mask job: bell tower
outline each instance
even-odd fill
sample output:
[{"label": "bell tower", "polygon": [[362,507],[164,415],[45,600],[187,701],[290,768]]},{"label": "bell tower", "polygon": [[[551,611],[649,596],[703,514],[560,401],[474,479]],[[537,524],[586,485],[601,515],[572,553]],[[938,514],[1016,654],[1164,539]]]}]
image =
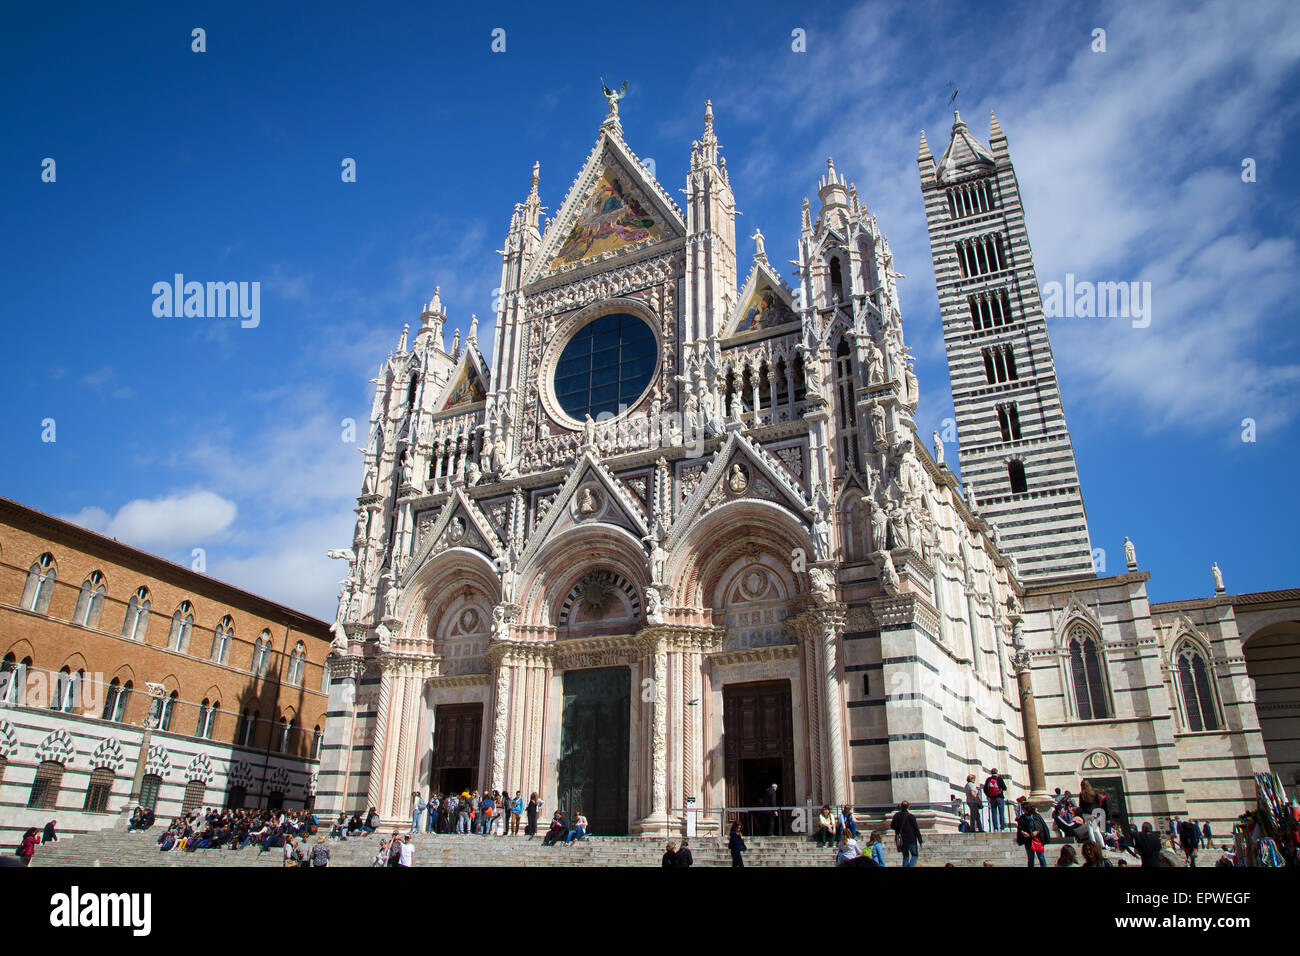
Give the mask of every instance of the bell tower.
[{"label": "bell tower", "polygon": [[1022,579],[1094,574],[1089,532],[1072,443],[1066,422],[1018,185],[1004,133],[992,114],[989,147],[979,143],[956,113],[949,143],[937,165],[922,132],[918,160],[958,431],[960,469],[974,508],[999,529],[1002,550],[1015,557]]}]

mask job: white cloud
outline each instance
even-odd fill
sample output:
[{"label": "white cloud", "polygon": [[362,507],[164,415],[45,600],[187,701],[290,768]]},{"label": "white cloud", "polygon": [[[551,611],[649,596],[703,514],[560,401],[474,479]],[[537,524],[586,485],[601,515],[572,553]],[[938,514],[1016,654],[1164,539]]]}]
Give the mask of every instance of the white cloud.
[{"label": "white cloud", "polygon": [[101,508],[92,506],[64,519],[84,526],[135,547],[147,550],[164,551],[179,547],[205,547],[225,534],[236,518],[237,508],[233,502],[207,490],[196,490],[152,499],[136,499],[128,502],[111,516]]},{"label": "white cloud", "polygon": [[[765,136],[732,176],[741,205],[755,197],[774,207],[810,190],[828,155],[853,180],[891,242],[900,271],[908,343],[918,353],[926,401],[947,399],[932,269],[914,158],[919,129],[926,128],[935,158],[946,148],[951,115],[944,108],[949,80],[962,90],[958,104],[976,136],[987,142],[989,108],[995,108],[1006,132],[1025,201],[1039,281],[1061,280],[1067,272],[1095,281],[1151,281],[1155,311],[1149,329],[1134,329],[1128,321],[1082,320],[1053,326],[1053,343],[1068,410],[1124,420],[1146,431],[1169,427],[1220,431],[1247,416],[1279,424],[1300,414],[1300,364],[1277,337],[1293,304],[1300,253],[1292,236],[1271,234],[1257,214],[1291,197],[1279,145],[1298,111],[1290,92],[1300,61],[1300,25],[1284,2],[1259,4],[1248,18],[1226,0],[1199,5],[1106,3],[1082,17],[1070,11],[1008,10],[1005,22],[970,22],[963,6],[938,2],[913,9],[864,4],[810,33],[810,54],[774,59],[766,74],[718,99],[720,121],[767,123],[780,116],[797,135]],[[890,36],[911,36],[931,22],[969,22],[959,31],[936,31],[925,58]],[[1259,160],[1260,183],[1240,182],[1240,160],[1247,155]],[[1092,21],[1107,28],[1109,53],[1090,52]],[[710,65],[699,72],[712,84],[733,65]]]}]

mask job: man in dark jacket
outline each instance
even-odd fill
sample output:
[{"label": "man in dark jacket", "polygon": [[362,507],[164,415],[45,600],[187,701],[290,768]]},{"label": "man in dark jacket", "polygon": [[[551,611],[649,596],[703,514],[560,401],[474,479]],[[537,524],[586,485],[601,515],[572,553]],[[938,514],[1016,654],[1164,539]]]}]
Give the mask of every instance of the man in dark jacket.
[{"label": "man in dark jacket", "polygon": [[909,801],[902,801],[900,808],[892,818],[890,826],[896,837],[896,844],[903,857],[903,867],[915,867],[919,854],[919,848],[923,840],[916,818],[909,811]]},{"label": "man in dark jacket", "polygon": [[1201,831],[1193,821],[1184,819],[1178,826],[1178,834],[1180,845],[1187,859],[1188,866],[1196,867],[1195,857],[1201,841]]},{"label": "man in dark jacket", "polygon": [[1147,822],[1142,825],[1141,831],[1135,839],[1135,847],[1140,857],[1142,868],[1154,868],[1159,866],[1160,855],[1163,848],[1160,835],[1156,833],[1151,823]]},{"label": "man in dark jacket", "polygon": [[674,862],[674,866],[680,868],[685,867],[689,867],[693,865],[693,857],[687,840],[683,839],[677,851]]}]

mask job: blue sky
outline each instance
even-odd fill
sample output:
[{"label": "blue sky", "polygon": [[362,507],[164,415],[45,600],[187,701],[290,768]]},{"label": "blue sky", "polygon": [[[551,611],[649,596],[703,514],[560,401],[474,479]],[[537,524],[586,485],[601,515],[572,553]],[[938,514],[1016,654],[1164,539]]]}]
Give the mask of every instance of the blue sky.
[{"label": "blue sky", "polygon": [[[1288,3],[870,3],[729,7],[695,4],[456,7],[398,5],[380,17],[355,4],[318,3],[303,11],[251,4],[12,7],[0,43],[5,149],[0,157],[4,419],[0,493],[188,564],[192,547],[205,549],[209,573],[329,619],[340,570],[323,552],[348,543],[361,468],[357,446],[342,442],[340,421],[369,415],[370,378],[438,283],[454,327],[478,312],[486,344],[508,218],[540,160],[543,202],[554,213],[592,145],[605,111],[599,80],[630,83],[622,111],[625,137],[674,195],[680,189],[706,97],[712,100],[740,211],[739,236],[761,226],[774,264],[794,257],[800,205],[833,155],[891,239],[900,272],[907,344],[916,352],[923,397],[918,424],[924,435],[952,413],[915,160],[922,127],[937,157],[948,140],[950,88],[976,136],[987,141],[989,108],[998,110],[1025,198],[1040,280],[1151,281],[1151,327],[1110,319],[1052,319],[1052,336],[1094,540],[1118,570],[1123,536],[1132,536],[1156,601],[1210,594],[1210,562],[1219,561],[1231,592],[1295,586],[1300,378],[1296,234],[1300,19]],[[151,286],[179,272],[194,280],[262,282],[261,324],[244,330],[233,319],[155,318]],[[343,157],[357,160],[357,183],[340,182]],[[192,28],[206,29],[207,53],[190,52]],[[506,52],[491,52],[492,29],[505,29]],[[40,181],[44,158],[56,160],[56,182]],[[1106,30],[1106,53],[1091,51],[1093,29]],[[807,52],[791,50],[792,30],[806,30]],[[1245,157],[1256,160],[1256,183],[1240,179]],[[1256,421],[1256,441],[1242,442],[1242,419]],[[56,420],[56,442],[41,441],[45,418]]]}]

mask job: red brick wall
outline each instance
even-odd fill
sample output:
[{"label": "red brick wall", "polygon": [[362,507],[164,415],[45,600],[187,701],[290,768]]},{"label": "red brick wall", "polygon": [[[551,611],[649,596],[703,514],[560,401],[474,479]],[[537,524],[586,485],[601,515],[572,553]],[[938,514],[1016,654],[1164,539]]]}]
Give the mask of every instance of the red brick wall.
[{"label": "red brick wall", "polygon": [[[272,728],[281,716],[292,717],[299,729],[289,751],[310,756],[313,727],[323,727],[327,698],[320,690],[330,636],[327,623],[9,502],[0,502],[0,659],[12,652],[18,661],[30,655],[33,671],[85,670],[87,681],[100,674],[105,685],[115,677],[134,684],[125,721],[138,724],[144,719],[147,703],[144,684],[157,681],[178,694],[170,729],[182,734],[195,734],[200,700],[220,701],[220,708],[210,739],[234,743],[241,710],[256,709],[261,717],[255,740],[257,748],[272,747]],[[29,568],[46,551],[54,557],[57,582],[45,615],[20,609]],[[96,569],[104,576],[105,599],[96,629],[72,624],[82,582]],[[144,643],[121,637],[128,601],[142,585],[150,591],[151,610]],[[185,599],[193,606],[194,621],[187,654],[168,649],[172,615]],[[209,659],[215,628],[226,614],[232,618],[234,634],[224,666]],[[254,642],[265,629],[270,632],[273,651],[261,678],[250,673]],[[301,686],[287,686],[289,656],[299,640],[305,645],[306,661]],[[96,690],[97,712],[86,716],[101,717],[104,690]]]}]

